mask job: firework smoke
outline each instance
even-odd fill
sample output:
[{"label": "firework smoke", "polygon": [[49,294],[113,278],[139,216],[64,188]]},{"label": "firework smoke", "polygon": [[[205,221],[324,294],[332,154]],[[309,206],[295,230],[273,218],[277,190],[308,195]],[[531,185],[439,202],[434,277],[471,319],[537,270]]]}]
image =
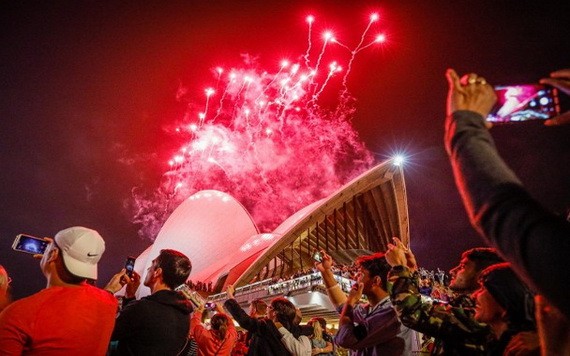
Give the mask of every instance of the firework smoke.
[{"label": "firework smoke", "polygon": [[[216,88],[205,88],[205,102],[201,111],[196,112],[193,104],[175,132],[186,138],[186,142],[172,158],[159,188],[151,194],[145,194],[134,188],[130,207],[135,211],[134,222],[142,226],[140,235],[153,239],[168,216],[181,202],[196,192],[205,189],[214,189],[226,192],[241,202],[250,213],[261,231],[270,231],[297,210],[330,194],[356,175],[371,167],[373,159],[350,124],[355,112],[353,101],[346,88],[346,80],[357,53],[379,41],[375,38],[368,45],[363,45],[371,25],[378,17],[374,14],[354,50],[336,40],[330,31],[326,31],[314,65],[311,61],[311,52],[314,45],[312,37],[314,17],[306,18],[309,25],[308,48],[297,64],[285,60],[273,74],[260,69],[251,58],[245,57],[246,68],[234,68],[227,72],[222,68],[215,68]],[[337,44],[351,52],[348,69],[336,82],[340,94],[335,109],[325,109],[319,105],[319,97],[343,69],[337,60],[326,65],[322,63],[326,49]]]}]

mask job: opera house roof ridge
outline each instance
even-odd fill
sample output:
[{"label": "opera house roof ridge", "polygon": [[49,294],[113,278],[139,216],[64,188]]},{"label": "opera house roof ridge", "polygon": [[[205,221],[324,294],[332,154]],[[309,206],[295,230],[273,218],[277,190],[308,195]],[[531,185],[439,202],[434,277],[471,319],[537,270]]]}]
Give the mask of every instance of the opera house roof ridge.
[{"label": "opera house roof ridge", "polygon": [[[270,233],[260,233],[250,215],[240,203],[228,194],[217,191],[201,191],[186,199],[171,215],[164,224],[153,245],[139,256],[135,268],[143,278],[147,267],[163,248],[172,248],[187,254],[193,262],[193,269],[190,280],[212,284],[216,293],[229,284],[242,286],[257,280],[292,274],[296,270],[312,267],[311,253],[317,249],[324,249],[340,262],[349,263],[358,255],[374,251],[384,251],[393,236],[399,236],[405,244],[409,244],[409,231],[407,201],[402,166],[390,160],[379,164],[358,176],[327,197],[306,206],[294,213]],[[140,296],[148,294],[140,290]]]}]

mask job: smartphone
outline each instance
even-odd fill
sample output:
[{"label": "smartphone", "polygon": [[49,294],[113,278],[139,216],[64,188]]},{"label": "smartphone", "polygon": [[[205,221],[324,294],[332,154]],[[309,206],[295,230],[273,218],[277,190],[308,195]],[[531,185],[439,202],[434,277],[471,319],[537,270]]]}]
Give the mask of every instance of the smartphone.
[{"label": "smartphone", "polygon": [[132,279],[134,268],[136,258],[130,256],[126,258],[125,267],[127,276]]},{"label": "smartphone", "polygon": [[204,304],[204,308],[210,310],[214,310],[216,308],[216,304],[213,302],[207,302]]},{"label": "smartphone", "polygon": [[38,254],[43,255],[46,249],[49,244],[50,243],[43,238],[40,238],[29,235],[24,234],[20,234],[16,236],[12,246],[14,250],[31,254]]},{"label": "smartphone", "polygon": [[317,262],[320,263],[323,261],[323,257],[320,251],[315,251],[312,256],[312,259]]},{"label": "smartphone", "polygon": [[519,122],[531,120],[547,120],[560,114],[560,108],[557,89],[539,84],[525,84],[523,85],[501,86],[494,87],[497,95],[497,103],[491,113],[486,119],[488,122],[501,124],[506,123]]}]

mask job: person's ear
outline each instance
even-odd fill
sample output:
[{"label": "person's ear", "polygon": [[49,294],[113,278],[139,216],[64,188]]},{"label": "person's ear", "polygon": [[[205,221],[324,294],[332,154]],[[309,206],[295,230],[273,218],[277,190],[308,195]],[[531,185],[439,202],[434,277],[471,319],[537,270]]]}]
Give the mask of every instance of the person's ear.
[{"label": "person's ear", "polygon": [[47,262],[52,262],[56,261],[59,255],[60,255],[60,251],[59,248],[51,248],[49,252],[49,253],[48,257]]},{"label": "person's ear", "polygon": [[382,285],[382,281],[380,277],[379,276],[375,276],[373,279],[373,283],[378,286],[381,286]]}]

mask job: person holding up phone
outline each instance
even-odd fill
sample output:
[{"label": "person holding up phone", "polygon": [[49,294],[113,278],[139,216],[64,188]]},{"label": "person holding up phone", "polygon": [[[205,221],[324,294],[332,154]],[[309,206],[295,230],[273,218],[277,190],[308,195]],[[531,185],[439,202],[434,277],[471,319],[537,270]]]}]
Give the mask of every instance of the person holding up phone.
[{"label": "person holding up phone", "polygon": [[163,249],[152,261],[148,269],[143,284],[151,290],[151,295],[135,301],[135,293],[141,282],[139,275],[133,270],[133,278],[129,278],[125,268],[113,276],[105,288],[108,292],[117,293],[126,282],[126,292],[122,308],[116,320],[111,339],[117,346],[116,354],[123,355],[177,355],[187,347],[190,324],[189,314],[193,311],[192,303],[174,289],[187,281],[192,268],[191,260],[181,252],[170,249]]},{"label": "person holding up phone", "polygon": [[[546,209],[529,194],[515,174],[501,158],[487,129],[484,120],[495,102],[496,97],[491,87],[476,74],[472,73],[464,76],[463,82],[452,68],[446,74],[449,86],[447,102],[447,116],[445,124],[445,146],[451,162],[456,183],[471,223],[489,244],[497,248],[503,257],[512,264],[514,270],[521,277],[550,304],[561,312],[570,321],[570,305],[565,281],[570,280],[570,272],[567,261],[567,251],[570,251],[570,222]],[[570,70],[563,70],[554,75],[554,81],[546,80],[541,82],[554,85],[565,91],[569,89]],[[570,325],[567,320],[566,327]]]},{"label": "person holding up phone", "polygon": [[[562,69],[551,73],[550,77],[541,79],[540,82],[542,84],[550,85],[558,89],[568,95],[570,95],[570,68],[566,69]],[[570,124],[570,110],[556,117],[545,121],[545,125],[550,126],[555,126],[559,125]]]},{"label": "person holding up phone", "polygon": [[54,238],[45,238],[47,245],[44,255],[36,254],[35,258],[41,258],[40,267],[47,281],[47,288],[31,296],[19,300],[11,304],[0,313],[0,348],[2,354],[19,355],[25,352],[32,354],[72,354],[105,355],[113,328],[118,301],[111,294],[87,283],[97,279],[98,262],[105,250],[105,242],[97,231],[83,227],[72,227],[58,232]]},{"label": "person holding up phone", "polygon": [[547,210],[531,197],[515,174],[502,159],[498,153],[484,120],[495,103],[496,97],[492,87],[482,78],[473,73],[466,75],[461,79],[454,70],[448,69],[447,74],[449,89],[447,104],[447,117],[445,125],[445,146],[451,161],[455,180],[471,222],[478,232],[492,245],[496,247],[506,260],[513,263],[514,270],[570,318],[570,305],[568,301],[568,294],[563,281],[570,280],[570,271],[567,267],[567,251],[570,251],[570,222]]},{"label": "person holding up phone", "polygon": [[237,339],[237,331],[234,325],[232,318],[225,314],[220,305],[214,304],[213,306],[216,312],[210,319],[210,328],[206,328],[202,323],[202,316],[206,305],[202,305],[195,310],[191,319],[191,326],[190,335],[196,342],[198,346],[198,356],[230,356]]}]

